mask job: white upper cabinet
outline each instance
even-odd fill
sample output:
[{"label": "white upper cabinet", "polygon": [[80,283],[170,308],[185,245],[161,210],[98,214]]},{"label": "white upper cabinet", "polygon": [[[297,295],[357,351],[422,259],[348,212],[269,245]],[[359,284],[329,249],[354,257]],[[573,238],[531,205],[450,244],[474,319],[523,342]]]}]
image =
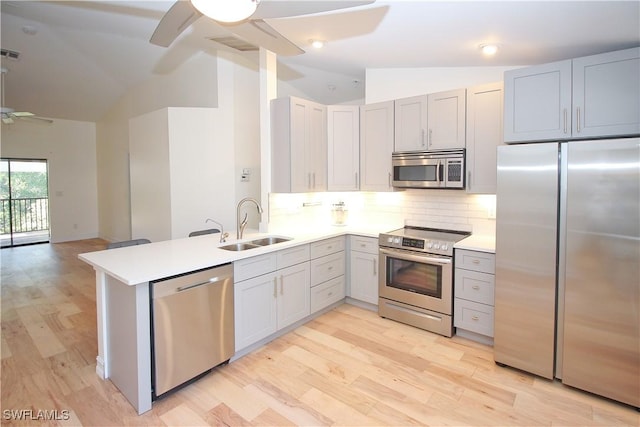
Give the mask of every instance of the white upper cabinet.
[{"label": "white upper cabinet", "polygon": [[427,117],[428,95],[421,95],[412,97],[395,100],[394,104],[395,112],[395,134],[394,151],[418,151],[427,149],[428,115]]},{"label": "white upper cabinet", "polygon": [[310,101],[294,97],[276,99],[271,101],[272,137],[272,192],[300,192],[325,191],[327,187],[326,182],[327,158],[327,125],[326,106]]},{"label": "white upper cabinet", "polygon": [[360,159],[360,123],[359,106],[341,105],[327,106],[328,173],[327,180],[327,190],[332,191],[353,191],[359,189],[360,179],[359,173]]},{"label": "white upper cabinet", "polygon": [[394,151],[414,151],[465,148],[465,124],[466,106],[465,89],[453,90],[395,100],[395,136]]},{"label": "white upper cabinet", "polygon": [[640,133],[640,48],[630,49],[574,59],[573,64],[573,101],[572,136],[580,138],[616,135],[632,135]]},{"label": "white upper cabinet", "polygon": [[503,144],[503,82],[488,84],[467,88],[467,95],[466,168],[467,174],[466,187],[468,193],[495,194],[497,176],[496,171],[497,165],[496,150],[498,146]]},{"label": "white upper cabinet", "polygon": [[464,149],[466,140],[465,135],[466,111],[466,89],[458,89],[428,95],[428,128],[427,137],[429,150],[442,149]]},{"label": "white upper cabinet", "polygon": [[392,171],[391,156],[394,149],[394,101],[388,101],[360,106],[360,168],[361,174],[360,191],[392,191],[391,178]]},{"label": "white upper cabinet", "polygon": [[505,142],[519,142],[576,139],[640,134],[640,48],[629,49],[513,70],[505,72],[504,85],[504,136]]}]

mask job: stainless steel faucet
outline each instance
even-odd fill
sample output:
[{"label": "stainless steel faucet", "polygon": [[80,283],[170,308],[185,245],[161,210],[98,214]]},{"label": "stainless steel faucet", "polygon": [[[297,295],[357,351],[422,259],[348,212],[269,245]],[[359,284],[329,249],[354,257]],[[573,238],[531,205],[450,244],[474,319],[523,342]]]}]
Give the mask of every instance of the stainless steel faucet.
[{"label": "stainless steel faucet", "polygon": [[223,225],[220,223],[212,219],[208,218],[207,218],[205,222],[212,222],[219,226],[220,228],[220,243],[222,243],[226,242],[226,239],[229,235],[229,233],[225,233],[224,230]]},{"label": "stainless steel faucet", "polygon": [[241,222],[240,218],[241,210],[241,206],[246,202],[253,202],[256,206],[259,214],[263,214],[263,210],[260,204],[256,199],[252,198],[244,198],[238,203],[237,208],[237,239],[241,239],[243,234],[244,228],[246,227],[248,220],[247,221],[248,214],[245,213],[244,219]]}]

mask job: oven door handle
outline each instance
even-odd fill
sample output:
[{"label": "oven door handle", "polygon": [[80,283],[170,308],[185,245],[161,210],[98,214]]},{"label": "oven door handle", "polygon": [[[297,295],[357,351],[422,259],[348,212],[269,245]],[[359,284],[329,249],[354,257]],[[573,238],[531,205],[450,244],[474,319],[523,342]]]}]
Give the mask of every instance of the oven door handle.
[{"label": "oven door handle", "polygon": [[381,254],[385,255],[392,256],[399,259],[418,262],[425,263],[430,263],[442,265],[447,265],[452,263],[452,260],[449,258],[441,258],[426,256],[418,255],[414,255],[408,254],[404,252],[385,249],[380,248],[379,250]]}]

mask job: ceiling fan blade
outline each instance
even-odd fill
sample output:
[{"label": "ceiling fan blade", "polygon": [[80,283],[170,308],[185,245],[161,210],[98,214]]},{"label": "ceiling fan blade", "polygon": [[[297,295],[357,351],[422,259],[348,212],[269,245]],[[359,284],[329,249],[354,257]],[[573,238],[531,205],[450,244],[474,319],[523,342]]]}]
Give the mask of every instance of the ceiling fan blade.
[{"label": "ceiling fan blade", "polygon": [[273,0],[262,0],[251,19],[265,19],[289,17],[305,15],[342,9],[372,4],[375,0],[304,0],[287,1]]},{"label": "ceiling fan blade", "polygon": [[248,42],[264,48],[279,55],[286,56],[296,56],[305,52],[279,33],[264,21],[260,19],[251,19],[250,21],[240,24],[226,27],[234,34]]},{"label": "ceiling fan blade", "polygon": [[150,40],[151,43],[163,47],[168,47],[185,29],[203,15],[193,7],[190,1],[178,0],[167,12],[163,17],[156,28]]},{"label": "ceiling fan blade", "polygon": [[17,118],[19,118],[22,120],[32,121],[42,123],[52,124],[53,122],[53,120],[43,118],[34,116],[21,116]]},{"label": "ceiling fan blade", "polygon": [[35,116],[35,114],[28,112],[12,112],[11,115],[15,117],[28,117]]},{"label": "ceiling fan blade", "polygon": [[2,122],[5,124],[12,124],[15,122],[9,117],[2,117]]}]

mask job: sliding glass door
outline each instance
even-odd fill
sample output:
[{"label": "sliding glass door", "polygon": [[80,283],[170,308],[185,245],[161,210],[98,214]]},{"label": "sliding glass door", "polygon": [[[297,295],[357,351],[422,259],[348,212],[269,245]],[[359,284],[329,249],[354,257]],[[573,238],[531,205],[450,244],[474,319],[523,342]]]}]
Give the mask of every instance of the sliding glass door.
[{"label": "sliding glass door", "polygon": [[46,160],[20,159],[3,159],[0,162],[0,238],[1,246],[5,247],[48,242],[50,234],[49,229],[48,173]]}]

